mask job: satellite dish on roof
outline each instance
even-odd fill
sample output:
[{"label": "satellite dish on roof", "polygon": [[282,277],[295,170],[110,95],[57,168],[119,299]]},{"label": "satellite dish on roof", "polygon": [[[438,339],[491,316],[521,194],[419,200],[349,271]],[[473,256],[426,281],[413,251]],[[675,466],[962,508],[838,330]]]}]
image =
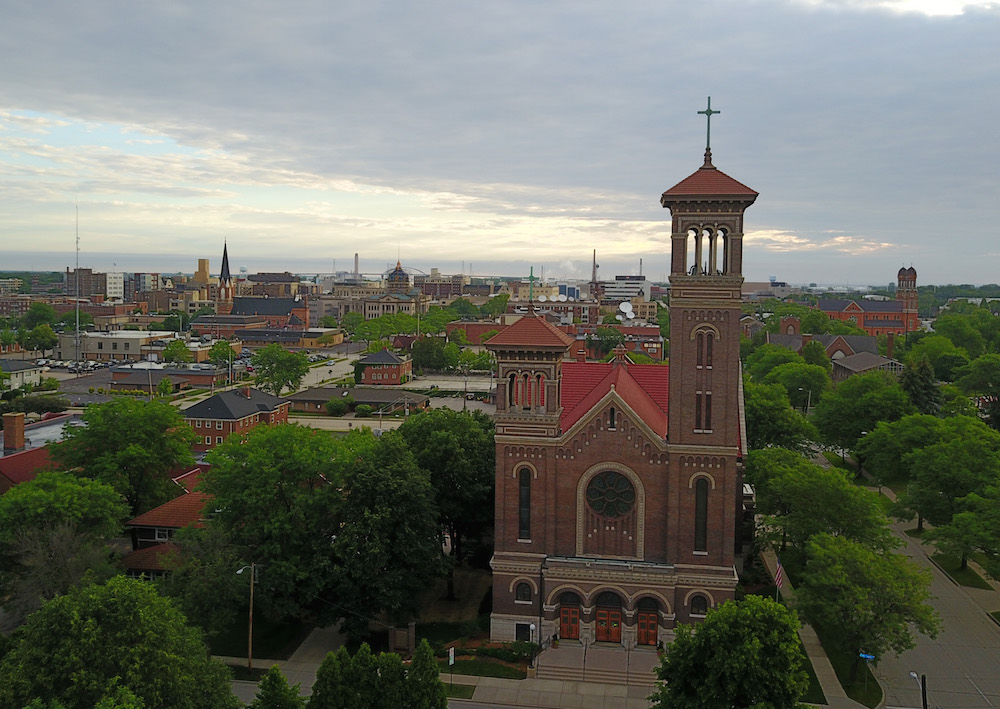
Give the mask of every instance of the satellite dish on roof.
[{"label": "satellite dish on roof", "polygon": [[630,312],[626,313],[626,318],[630,320],[634,318],[635,317],[635,313],[633,312]]},{"label": "satellite dish on roof", "polygon": [[546,302],[547,300],[547,296],[543,295],[539,295],[538,297],[538,301],[541,302]]},{"label": "satellite dish on roof", "polygon": [[560,294],[558,297],[559,302],[566,302],[568,297],[564,294]]},{"label": "satellite dish on roof", "polygon": [[620,322],[621,322],[624,320],[624,316],[620,314],[619,314],[614,317]]},{"label": "satellite dish on roof", "polygon": [[621,302],[619,306],[619,310],[624,313],[628,313],[632,312],[633,308],[632,304],[626,301],[625,302]]}]

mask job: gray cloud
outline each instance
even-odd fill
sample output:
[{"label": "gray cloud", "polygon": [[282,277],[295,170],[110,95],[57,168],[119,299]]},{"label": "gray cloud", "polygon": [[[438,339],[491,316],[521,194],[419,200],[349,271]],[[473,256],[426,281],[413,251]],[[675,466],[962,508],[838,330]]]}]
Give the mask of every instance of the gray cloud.
[{"label": "gray cloud", "polygon": [[[134,192],[167,199],[158,207],[124,198],[106,209],[131,225],[122,236],[143,228],[130,208],[179,219],[172,236],[194,241],[158,246],[152,226],[143,248],[195,257],[205,242],[196,215],[205,213],[241,232],[246,252],[262,258],[284,223],[281,251],[294,250],[296,227],[325,220],[343,248],[323,251],[347,260],[353,250],[400,247],[406,261],[487,254],[496,264],[530,263],[532,251],[552,265],[576,261],[589,274],[589,250],[598,247],[604,275],[631,268],[641,255],[660,259],[649,270],[665,268],[664,214],[657,195],[700,165],[705,123],[695,114],[709,93],[723,113],[713,120],[713,150],[718,167],[762,192],[746,222],[761,238],[748,240],[747,276],[760,279],[772,271],[789,280],[889,280],[902,260],[917,264],[923,281],[995,281],[987,214],[1000,194],[1000,140],[994,128],[1000,56],[995,50],[1000,11],[980,8],[952,18],[892,13],[855,1],[806,5],[792,2],[608,3],[599,2],[403,3],[256,2],[139,4],[98,0],[86,3],[8,3],[0,35],[0,94],[4,108],[136,126],[216,155],[214,160],[112,153],[99,170],[94,155],[59,149],[59,166],[38,167],[41,184],[24,186],[23,165],[0,168],[1,183],[44,204],[59,190],[50,180],[71,180],[84,196]],[[382,189],[417,196],[428,209],[455,215],[440,225],[419,215],[337,219],[336,206],[319,206],[316,214],[236,204],[230,193],[241,186],[334,189],[337,184],[353,189]],[[353,241],[362,227],[378,238]],[[44,119],[29,128],[44,137]]]}]

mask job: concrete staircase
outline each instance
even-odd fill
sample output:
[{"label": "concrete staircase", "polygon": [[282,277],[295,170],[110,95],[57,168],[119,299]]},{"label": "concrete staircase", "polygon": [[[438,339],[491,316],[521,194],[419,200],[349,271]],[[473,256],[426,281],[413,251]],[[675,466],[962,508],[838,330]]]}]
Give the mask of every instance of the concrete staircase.
[{"label": "concrete staircase", "polygon": [[653,687],[657,681],[652,669],[659,665],[659,659],[652,649],[634,650],[628,654],[621,646],[592,646],[586,649],[577,644],[563,643],[569,647],[551,648],[542,653],[538,659],[536,676],[540,679],[621,685]]}]

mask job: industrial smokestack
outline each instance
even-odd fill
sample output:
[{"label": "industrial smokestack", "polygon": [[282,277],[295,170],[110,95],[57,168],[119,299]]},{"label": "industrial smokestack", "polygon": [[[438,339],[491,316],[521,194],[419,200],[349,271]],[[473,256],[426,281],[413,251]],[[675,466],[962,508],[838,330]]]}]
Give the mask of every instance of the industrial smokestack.
[{"label": "industrial smokestack", "polygon": [[353,276],[356,280],[360,277],[359,264],[359,256],[356,251],[354,258],[354,270]]}]

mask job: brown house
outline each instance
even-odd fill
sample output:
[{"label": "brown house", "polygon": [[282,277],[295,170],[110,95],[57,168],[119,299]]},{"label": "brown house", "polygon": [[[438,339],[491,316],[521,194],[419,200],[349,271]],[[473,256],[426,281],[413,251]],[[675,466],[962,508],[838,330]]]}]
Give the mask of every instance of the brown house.
[{"label": "brown house", "polygon": [[288,422],[289,401],[249,387],[239,389],[218,393],[187,408],[184,412],[186,421],[199,436],[199,441],[192,447],[196,451],[208,451],[221,444],[232,434],[244,435],[259,425],[276,425]]}]

